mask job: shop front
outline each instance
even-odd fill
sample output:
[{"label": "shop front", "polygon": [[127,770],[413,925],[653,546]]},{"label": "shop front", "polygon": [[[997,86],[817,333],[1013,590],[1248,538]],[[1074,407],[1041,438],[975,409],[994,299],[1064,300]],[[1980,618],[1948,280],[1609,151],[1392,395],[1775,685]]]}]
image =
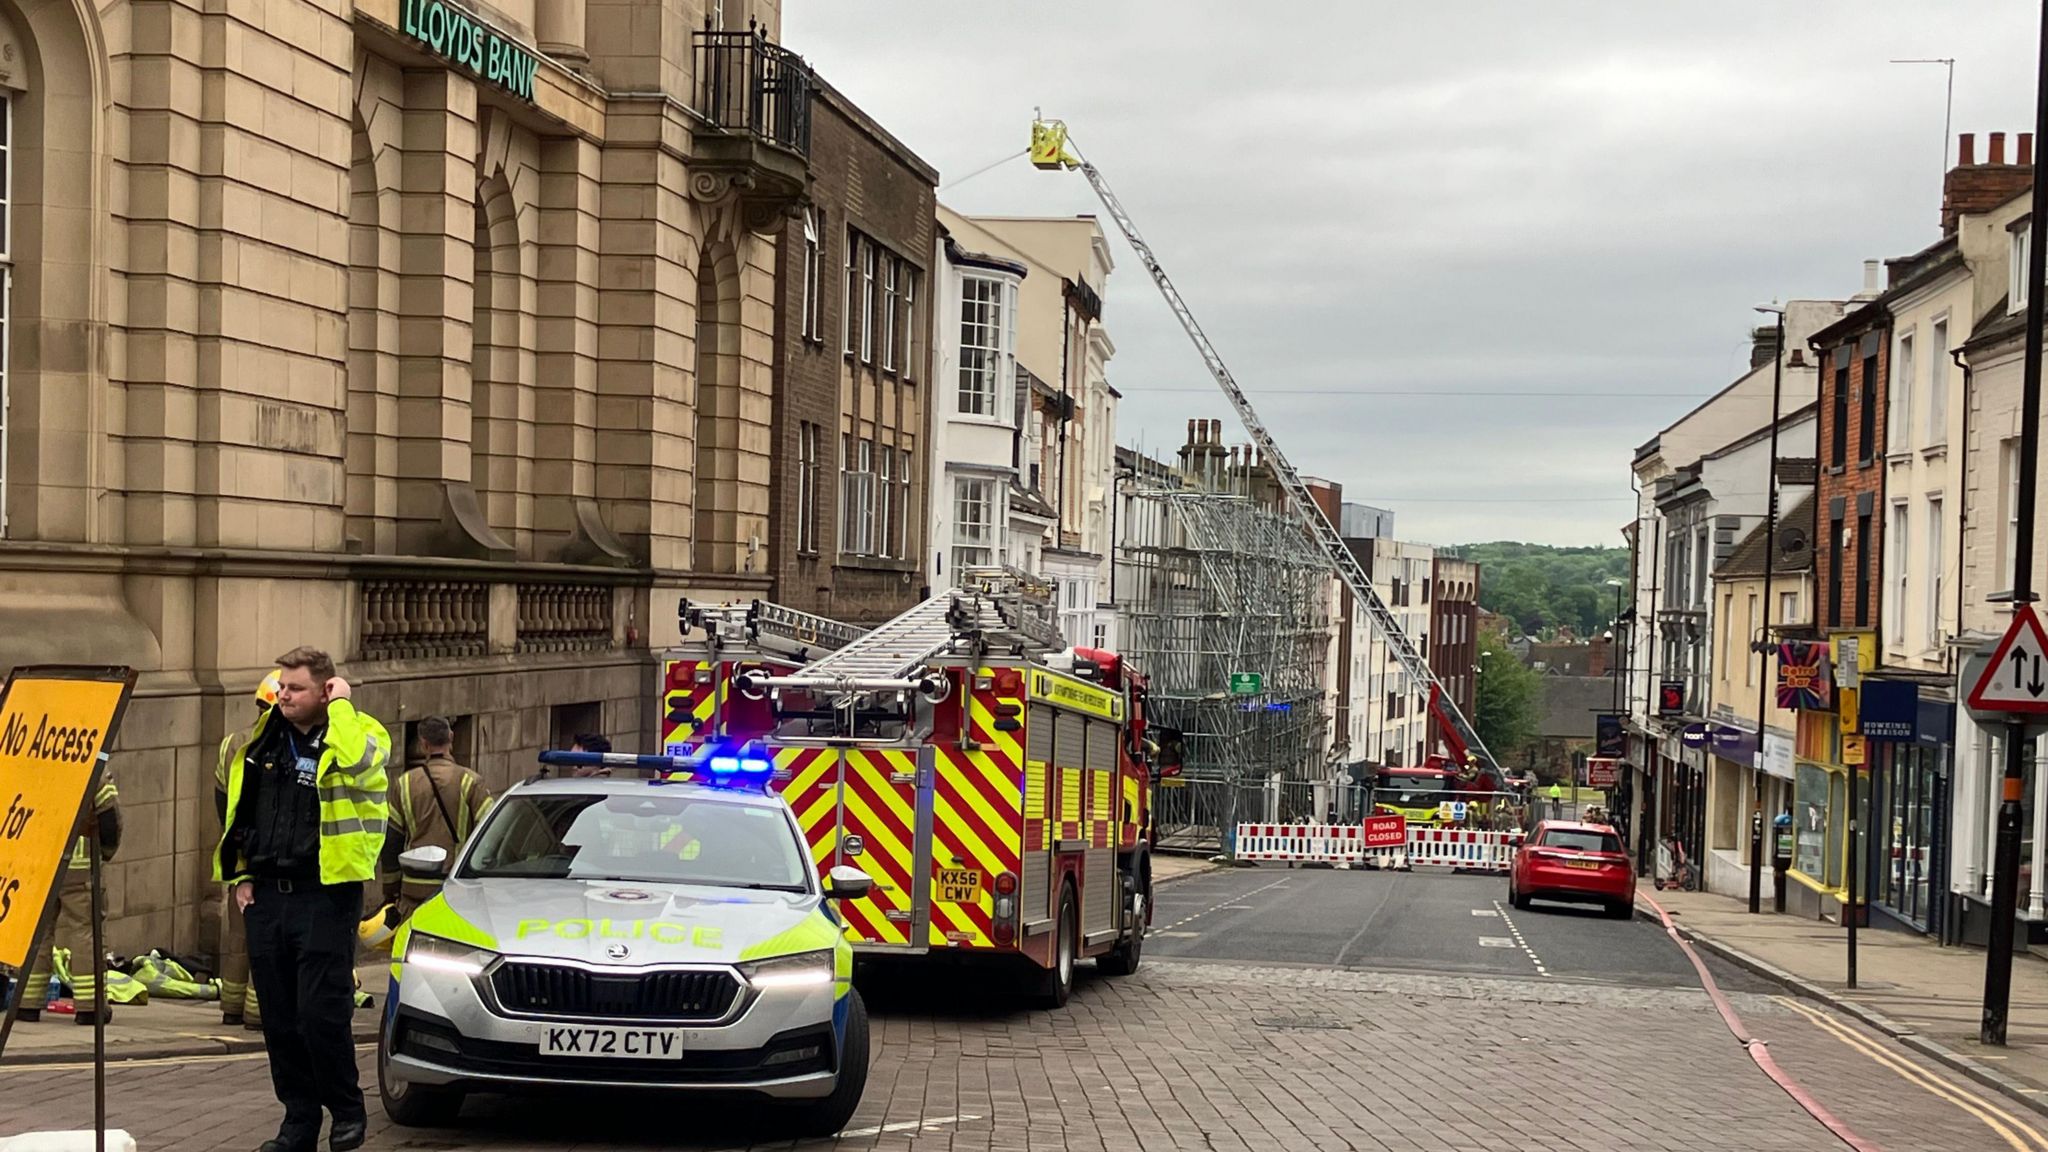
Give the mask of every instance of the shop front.
[{"label": "shop front", "polygon": [[1937,933],[1942,930],[1942,903],[1936,896],[1945,890],[1955,705],[1943,690],[1928,686],[1871,679],[1861,699],[1862,728],[1872,742],[1869,863],[1872,877],[1870,896],[1879,926],[1888,919],[1917,932]]}]

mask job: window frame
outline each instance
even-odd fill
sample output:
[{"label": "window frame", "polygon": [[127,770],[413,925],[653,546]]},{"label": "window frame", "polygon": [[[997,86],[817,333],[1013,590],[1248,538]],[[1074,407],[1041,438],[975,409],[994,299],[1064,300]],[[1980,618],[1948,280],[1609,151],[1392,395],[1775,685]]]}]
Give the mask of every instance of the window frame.
[{"label": "window frame", "polygon": [[[953,501],[952,534],[948,549],[956,580],[967,568],[987,566],[994,563],[999,527],[995,522],[995,480],[982,476],[956,476],[954,480],[952,496]],[[982,554],[971,564],[963,559],[963,555],[970,552]],[[978,515],[969,516],[969,508],[978,508]],[[970,498],[971,490],[980,494]]]},{"label": "window frame", "polygon": [[1909,452],[1913,447],[1913,404],[1917,369],[1915,339],[1918,331],[1916,327],[1896,334],[1889,387],[1886,440],[1889,452],[1894,455]]},{"label": "window frame", "polygon": [[902,304],[903,316],[902,341],[904,353],[899,371],[904,381],[914,381],[922,377],[917,362],[918,347],[916,317],[916,293],[922,270],[906,261]]},{"label": "window frame", "polygon": [[1928,364],[1928,382],[1926,435],[1923,439],[1923,447],[1933,448],[1947,444],[1948,390],[1954,365],[1949,344],[1950,316],[1945,313],[1932,320]]},{"label": "window frame", "polygon": [[1927,554],[1929,561],[1929,569],[1926,622],[1923,631],[1925,652],[1938,650],[1944,641],[1941,625],[1941,612],[1943,603],[1944,575],[1945,526],[1943,522],[1944,493],[1929,493],[1925,498],[1928,522],[1927,537]]},{"label": "window frame", "polygon": [[876,494],[871,500],[874,523],[872,546],[873,554],[886,558],[892,557],[890,536],[892,525],[890,493],[895,454],[892,448],[882,446],[875,451],[875,462],[878,466],[873,484]]},{"label": "window frame", "polygon": [[874,361],[874,313],[879,247],[870,239],[863,244],[861,260],[862,292],[861,298],[862,326],[860,345],[860,360],[863,365],[872,365]]},{"label": "window frame", "polygon": [[884,265],[882,367],[885,372],[893,374],[897,372],[897,348],[900,296],[901,258],[891,254]]},{"label": "window frame", "polygon": [[818,549],[817,516],[817,485],[819,425],[809,422],[799,422],[797,506],[797,552],[803,555],[815,555]]},{"label": "window frame", "polygon": [[845,230],[845,253],[843,281],[842,324],[842,354],[850,358],[855,354],[856,346],[853,326],[854,306],[857,295],[858,255],[860,233],[849,225]]},{"label": "window frame", "polygon": [[[1004,297],[1010,294],[1010,285],[1000,278],[970,275],[961,276],[961,301],[959,363],[955,408],[958,415],[990,420],[1002,419],[1003,369],[1009,353],[1003,321]],[[992,343],[970,343],[970,329],[976,338],[985,338]],[[978,354],[970,365],[970,351]],[[969,309],[974,309],[974,319],[969,319]]]},{"label": "window frame", "polygon": [[898,447],[893,450],[897,456],[897,503],[894,519],[898,536],[891,554],[900,559],[910,559],[914,554],[911,549],[914,539],[910,524],[911,507],[910,496],[911,476],[914,466],[913,453],[908,449]]},{"label": "window frame", "polygon": [[1873,514],[1859,513],[1856,518],[1855,532],[1856,570],[1856,595],[1855,628],[1866,628],[1870,627],[1871,553],[1870,533],[1876,518]]},{"label": "window frame", "polygon": [[1890,601],[1885,606],[1886,647],[1904,649],[1910,576],[1911,505],[1909,501],[1899,498],[1891,503],[1892,513],[1885,548],[1893,574]]},{"label": "window frame", "polygon": [[801,335],[806,342],[820,342],[822,338],[821,266],[823,258],[822,235],[820,220],[823,211],[814,206],[805,208],[803,215],[803,232],[804,242],[802,284]]}]

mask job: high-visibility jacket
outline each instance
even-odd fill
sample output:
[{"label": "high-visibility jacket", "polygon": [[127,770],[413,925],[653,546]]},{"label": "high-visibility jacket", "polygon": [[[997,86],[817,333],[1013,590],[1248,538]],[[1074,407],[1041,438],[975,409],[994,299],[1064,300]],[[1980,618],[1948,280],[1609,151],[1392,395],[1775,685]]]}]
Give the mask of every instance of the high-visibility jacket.
[{"label": "high-visibility jacket", "polygon": [[[400,851],[429,846],[442,847],[452,859],[479,823],[493,801],[493,796],[477,774],[446,756],[430,756],[426,764],[406,771],[395,791],[390,829],[393,849]],[[439,878],[404,876],[396,887],[388,874],[384,885],[387,898],[402,894],[413,907],[433,897],[443,884]]]},{"label": "high-visibility jacket", "polygon": [[[121,839],[121,826],[117,788],[103,773],[102,782],[94,797],[93,810],[100,827],[100,850],[103,861],[111,859],[117,850]],[[91,866],[90,840],[82,835],[75,840],[67,865],[72,869],[89,870]]]},{"label": "high-visibility jacket", "polygon": [[[321,884],[365,882],[376,878],[378,859],[385,840],[389,815],[387,763],[392,742],[383,724],[356,709],[347,698],[328,702],[326,733],[316,771],[319,817],[319,872]],[[247,862],[239,848],[228,843],[243,792],[248,750],[262,739],[274,724],[286,723],[274,707],[264,713],[227,764],[227,798],[222,837],[214,855],[212,878],[217,882],[248,879]]]}]

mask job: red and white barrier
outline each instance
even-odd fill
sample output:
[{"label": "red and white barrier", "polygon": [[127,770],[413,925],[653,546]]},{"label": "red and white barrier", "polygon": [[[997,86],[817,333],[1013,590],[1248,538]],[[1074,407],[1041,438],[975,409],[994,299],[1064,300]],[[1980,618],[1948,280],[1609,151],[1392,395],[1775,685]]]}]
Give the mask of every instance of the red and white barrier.
[{"label": "red and white barrier", "polygon": [[1370,862],[1379,868],[1408,868],[1417,865],[1450,867],[1466,871],[1507,873],[1524,837],[1523,832],[1408,826],[1404,844],[1367,846],[1367,830],[1363,825],[1277,824],[1239,824],[1235,835],[1236,859],[1253,862],[1313,863],[1360,867]]},{"label": "red and white barrier", "polygon": [[1362,864],[1367,854],[1363,827],[1358,825],[1297,824],[1293,825],[1239,824],[1236,835],[1236,856],[1238,860],[1301,863]]}]

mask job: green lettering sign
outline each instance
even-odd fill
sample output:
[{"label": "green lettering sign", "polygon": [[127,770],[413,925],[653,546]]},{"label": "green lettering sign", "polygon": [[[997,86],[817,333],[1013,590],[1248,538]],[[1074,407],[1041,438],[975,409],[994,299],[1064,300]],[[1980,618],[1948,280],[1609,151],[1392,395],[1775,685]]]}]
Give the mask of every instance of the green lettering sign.
[{"label": "green lettering sign", "polygon": [[402,0],[400,24],[401,33],[416,45],[510,95],[531,103],[539,60],[526,47],[483,22],[479,17],[441,0]]}]

